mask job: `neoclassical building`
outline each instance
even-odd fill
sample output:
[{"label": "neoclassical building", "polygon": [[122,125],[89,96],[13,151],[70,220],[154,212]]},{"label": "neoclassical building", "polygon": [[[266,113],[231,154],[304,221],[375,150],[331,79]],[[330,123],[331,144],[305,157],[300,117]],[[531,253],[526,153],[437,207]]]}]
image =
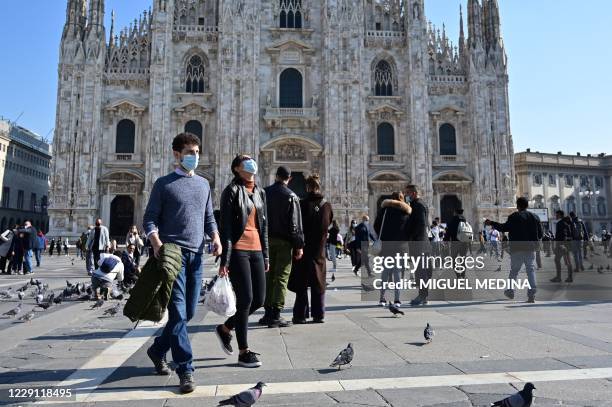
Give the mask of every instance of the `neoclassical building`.
[{"label": "neoclassical building", "polygon": [[515,191],[512,138],[509,123],[507,62],[500,31],[498,0],[468,0],[466,36],[460,11],[461,31],[455,46],[444,31],[431,26],[424,13],[424,0],[153,0],[152,7],[126,28],[104,27],[105,0],[68,0],[65,25],[61,41],[53,171],[49,209],[51,234],[76,235],[99,215],[110,227],[112,235],[122,236],[130,223],[140,224],[151,187],[156,178],[169,172],[174,164],[169,144],[176,134],[186,130],[197,134],[203,142],[198,173],[210,181],[217,201],[230,176],[229,162],[236,153],[251,153],[260,161],[259,183],[271,183],[276,166],[289,165],[295,174],[291,186],[297,193],[303,193],[305,177],[314,172],[321,174],[325,193],[342,225],[365,212],[373,215],[382,199],[409,182],[418,185],[432,212],[448,219],[455,207],[463,206],[469,219],[478,224],[479,218],[501,216],[513,206]]}]

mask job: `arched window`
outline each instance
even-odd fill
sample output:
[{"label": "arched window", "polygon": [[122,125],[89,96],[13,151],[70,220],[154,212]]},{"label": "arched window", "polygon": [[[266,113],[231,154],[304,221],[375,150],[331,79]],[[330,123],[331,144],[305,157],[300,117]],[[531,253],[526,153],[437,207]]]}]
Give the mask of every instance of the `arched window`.
[{"label": "arched window", "polygon": [[116,147],[115,151],[119,154],[133,154],[135,147],[135,126],[134,122],[128,119],[123,119],[117,124],[116,133]]},{"label": "arched window", "polygon": [[606,216],[606,203],[604,198],[600,197],[597,200],[597,211],[599,216]]},{"label": "arched window", "polygon": [[375,91],[375,96],[393,96],[393,77],[392,70],[390,64],[386,61],[382,60],[377,63],[374,73]]},{"label": "arched window", "polygon": [[571,196],[566,199],[566,205],[567,213],[572,212],[576,213],[576,201],[574,197],[572,196]]},{"label": "arched window", "polygon": [[303,108],[302,84],[303,82],[301,73],[297,70],[293,68],[288,68],[283,71],[280,76],[280,84],[279,107],[284,108]]},{"label": "arched window", "polygon": [[394,130],[392,124],[386,123],[380,123],[377,128],[377,151],[378,155],[395,155],[394,136]]},{"label": "arched window", "polygon": [[456,145],[456,133],[455,128],[451,124],[445,123],[440,127],[439,132],[440,155],[445,155],[454,156],[457,154]]},{"label": "arched window", "polygon": [[200,139],[200,143],[202,143],[202,139],[203,129],[202,125],[199,121],[195,120],[190,120],[185,124],[184,131],[195,135]]},{"label": "arched window", "polygon": [[203,60],[199,55],[195,55],[190,57],[187,64],[185,74],[185,89],[187,93],[204,93],[205,89],[205,69]]},{"label": "arched window", "polygon": [[280,4],[280,19],[279,24],[280,28],[302,28],[302,19],[301,4],[301,0],[279,0]]}]

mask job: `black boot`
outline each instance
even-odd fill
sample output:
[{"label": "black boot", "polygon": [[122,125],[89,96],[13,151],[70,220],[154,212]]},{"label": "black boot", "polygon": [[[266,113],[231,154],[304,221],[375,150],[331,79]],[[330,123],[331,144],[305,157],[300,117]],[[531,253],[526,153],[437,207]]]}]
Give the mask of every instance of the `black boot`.
[{"label": "black boot", "polygon": [[269,307],[265,307],[265,312],[263,317],[258,321],[259,325],[268,326],[272,321],[273,320],[272,315],[273,310],[270,308]]},{"label": "black boot", "polygon": [[292,324],[291,322],[287,321],[283,318],[280,315],[281,310],[277,309],[273,309],[272,312],[272,319],[268,325],[268,328],[285,327],[291,326]]}]

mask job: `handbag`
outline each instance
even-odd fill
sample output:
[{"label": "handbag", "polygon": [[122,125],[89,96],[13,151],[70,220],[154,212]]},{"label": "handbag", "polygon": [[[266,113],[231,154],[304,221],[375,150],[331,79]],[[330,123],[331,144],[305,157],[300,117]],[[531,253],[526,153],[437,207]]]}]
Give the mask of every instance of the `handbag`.
[{"label": "handbag", "polygon": [[384,225],[386,214],[386,208],[385,211],[383,215],[380,232],[378,235],[378,239],[374,242],[369,252],[375,256],[379,255],[382,251],[382,241],[380,237],[382,236]]}]

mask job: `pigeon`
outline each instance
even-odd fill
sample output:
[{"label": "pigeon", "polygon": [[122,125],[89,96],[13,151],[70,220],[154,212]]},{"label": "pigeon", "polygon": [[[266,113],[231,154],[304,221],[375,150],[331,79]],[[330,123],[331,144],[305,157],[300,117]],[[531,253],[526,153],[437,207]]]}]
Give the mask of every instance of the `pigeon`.
[{"label": "pigeon", "polygon": [[42,293],[38,293],[36,296],[36,303],[39,304],[43,302],[44,297]]},{"label": "pigeon", "polygon": [[87,301],[91,300],[91,295],[87,294],[85,294],[78,297],[79,302],[80,301]]},{"label": "pigeon", "polygon": [[354,351],[352,343],[349,343],[347,347],[341,351],[338,355],[330,365],[330,367],[338,367],[339,371],[342,365],[350,365],[353,359],[354,355]]},{"label": "pigeon", "polygon": [[401,315],[405,315],[404,312],[399,309],[395,304],[389,303],[389,311],[396,317],[401,314]]},{"label": "pigeon", "polygon": [[31,277],[30,284],[32,286],[36,285],[39,289],[40,289],[42,285],[41,281],[37,279],[35,280],[32,278]]},{"label": "pigeon", "polygon": [[87,293],[87,294],[91,295],[93,294],[93,290],[92,290],[91,286],[85,286],[85,284],[83,284],[83,290],[85,291],[82,291]]},{"label": "pigeon", "polygon": [[67,288],[71,288],[74,287],[74,284],[72,283],[68,280],[66,280],[66,286]]},{"label": "pigeon", "polygon": [[335,273],[333,273],[331,277],[331,281],[334,282],[335,282],[336,278],[335,277]]},{"label": "pigeon", "polygon": [[59,295],[59,296],[53,299],[53,303],[56,304],[61,304],[63,300],[64,295],[62,294]]},{"label": "pigeon", "polygon": [[3,316],[7,316],[11,318],[17,316],[21,311],[22,304],[20,303],[19,302],[18,306],[4,313]]},{"label": "pigeon", "polygon": [[43,309],[43,310],[47,310],[50,306],[51,308],[52,303],[47,302],[41,303],[36,306],[39,307]]},{"label": "pigeon", "polygon": [[25,293],[22,291],[18,291],[18,296],[19,300],[23,300],[24,296],[25,298]]},{"label": "pigeon", "polygon": [[21,287],[18,291],[21,292],[25,292],[29,287],[29,283],[26,283],[25,285]]},{"label": "pigeon", "polygon": [[426,341],[427,344],[431,343],[435,334],[435,332],[428,322],[427,325],[424,330],[424,337]]},{"label": "pigeon", "polygon": [[100,308],[104,303],[104,300],[102,299],[98,299],[95,304],[92,305],[90,309]]},{"label": "pigeon", "polygon": [[504,399],[491,404],[491,406],[502,407],[529,407],[532,405],[533,397],[532,391],[536,389],[534,385],[530,383],[526,383],[523,389],[517,393]]},{"label": "pigeon", "polygon": [[118,313],[121,308],[121,304],[122,305],[120,302],[114,306],[105,310],[103,315],[115,316]]},{"label": "pigeon", "polygon": [[27,322],[31,321],[34,318],[35,314],[34,308],[33,310],[25,314],[21,317],[19,319],[20,321]]},{"label": "pigeon", "polygon": [[239,393],[227,399],[220,401],[218,405],[223,406],[230,405],[236,407],[249,407],[255,404],[262,395],[262,387],[267,385],[263,382],[258,382],[255,386]]}]

